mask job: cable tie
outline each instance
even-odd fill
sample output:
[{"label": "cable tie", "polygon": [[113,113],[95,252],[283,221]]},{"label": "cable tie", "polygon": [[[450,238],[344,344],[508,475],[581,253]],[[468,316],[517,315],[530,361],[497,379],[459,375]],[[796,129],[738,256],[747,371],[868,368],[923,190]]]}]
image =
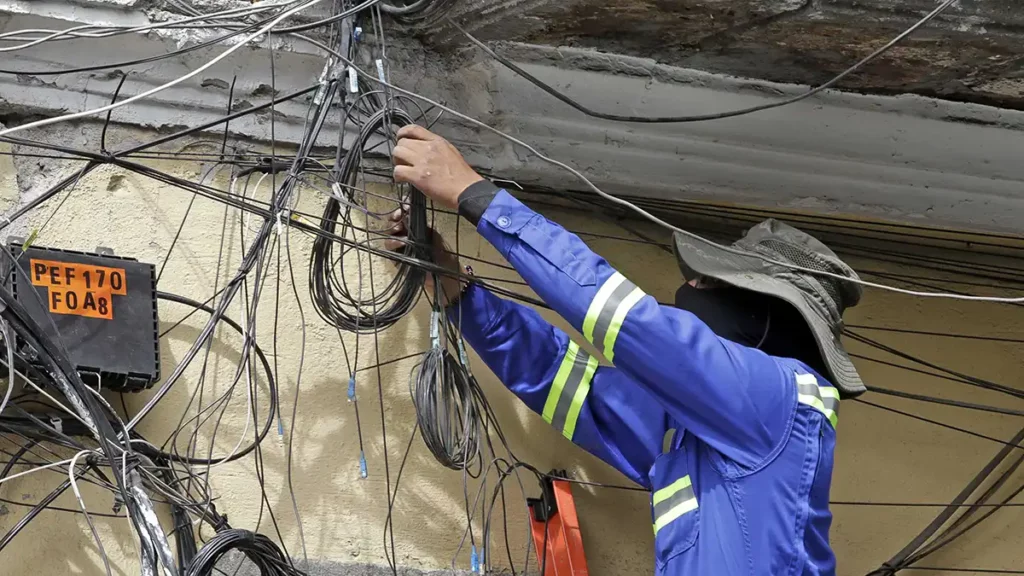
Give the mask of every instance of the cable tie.
[{"label": "cable tie", "polygon": [[276,212],[276,234],[281,235],[283,231],[283,226],[281,216],[281,211]]},{"label": "cable tie", "polygon": [[355,379],[355,375],[356,374],[352,373],[349,380],[348,385],[348,395],[347,393],[348,401],[350,402],[354,401],[356,397]]},{"label": "cable tie", "polygon": [[439,347],[439,311],[435,309],[431,311],[430,328],[430,335],[432,347],[436,349]]},{"label": "cable tie", "polygon": [[51,425],[58,433],[63,434],[62,418],[55,416],[51,416],[49,420]]},{"label": "cable tie", "polygon": [[471,573],[479,573],[480,569],[480,565],[476,547],[474,543],[471,549]]},{"label": "cable tie", "polygon": [[459,356],[460,360],[466,371],[467,375],[471,375],[470,365],[468,360],[468,356],[466,352],[463,339],[460,337],[458,340],[458,346]]},{"label": "cable tie", "polygon": [[381,83],[386,83],[383,61],[382,59],[376,59],[376,65],[378,73],[378,77]]},{"label": "cable tie", "polygon": [[367,465],[364,453],[361,449],[360,454],[360,462],[359,462],[361,478],[366,479],[368,475]]},{"label": "cable tie", "polygon": [[330,68],[330,61],[328,60],[325,64],[320,76],[319,77],[318,82],[320,86],[314,96],[314,104],[319,105],[322,103],[326,92],[328,75]]},{"label": "cable tie", "polygon": [[357,94],[359,90],[358,87],[358,76],[356,71],[354,67],[349,66],[347,70],[348,74],[348,80],[349,84],[348,88],[349,92],[353,94]]}]

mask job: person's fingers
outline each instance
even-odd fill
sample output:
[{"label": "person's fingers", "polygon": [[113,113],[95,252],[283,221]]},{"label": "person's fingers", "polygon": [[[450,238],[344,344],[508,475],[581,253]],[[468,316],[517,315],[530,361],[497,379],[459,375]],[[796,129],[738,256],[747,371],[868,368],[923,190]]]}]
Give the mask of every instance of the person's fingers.
[{"label": "person's fingers", "polygon": [[390,226],[381,231],[386,235],[395,237],[400,236],[407,235],[407,228],[404,219],[401,219],[396,221],[392,221]]},{"label": "person's fingers", "polygon": [[398,251],[402,249],[407,243],[407,238],[401,237],[392,237],[385,240],[384,245],[385,249],[391,251]]},{"label": "person's fingers", "polygon": [[401,142],[392,149],[392,155],[395,165],[413,166],[418,155],[416,151],[411,148],[408,144],[410,141],[406,140]]},{"label": "person's fingers", "polygon": [[409,124],[399,129],[397,136],[399,139],[406,138],[425,141],[436,140],[441,138],[418,124]]},{"label": "person's fingers", "polygon": [[403,208],[398,208],[389,214],[387,218],[389,222],[395,223],[400,222],[404,216],[404,212]]},{"label": "person's fingers", "polygon": [[396,182],[405,183],[409,183],[415,185],[416,180],[418,179],[419,171],[411,166],[405,165],[397,165],[394,170],[394,178]]}]

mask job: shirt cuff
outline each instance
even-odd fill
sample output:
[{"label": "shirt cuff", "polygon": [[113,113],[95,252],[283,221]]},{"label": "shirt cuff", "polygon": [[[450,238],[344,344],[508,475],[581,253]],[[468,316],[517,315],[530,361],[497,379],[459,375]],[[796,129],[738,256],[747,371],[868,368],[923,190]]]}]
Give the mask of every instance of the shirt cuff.
[{"label": "shirt cuff", "polygon": [[471,185],[464,190],[459,197],[458,212],[476,227],[493,199],[501,189],[488,180],[482,180]]}]

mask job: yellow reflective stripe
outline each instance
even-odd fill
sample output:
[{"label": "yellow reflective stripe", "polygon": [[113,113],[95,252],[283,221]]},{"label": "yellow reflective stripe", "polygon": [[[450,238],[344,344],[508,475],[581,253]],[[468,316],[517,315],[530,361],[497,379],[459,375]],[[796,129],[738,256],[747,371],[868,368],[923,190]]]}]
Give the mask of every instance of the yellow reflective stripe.
[{"label": "yellow reflective stripe", "polygon": [[671,450],[674,439],[676,433],[676,429],[670,427],[666,432],[663,438],[663,453],[667,453]]},{"label": "yellow reflective stripe", "polygon": [[814,408],[826,416],[832,426],[836,428],[838,422],[839,392],[835,387],[819,385],[817,379],[811,374],[796,374],[796,380],[798,391],[798,401]]},{"label": "yellow reflective stripe", "polygon": [[604,355],[609,361],[613,361],[614,353],[614,345],[625,318],[628,313],[645,294],[640,288],[635,288],[621,303],[616,310],[604,339]]},{"label": "yellow reflective stripe", "polygon": [[[829,398],[835,400],[834,405],[838,408],[839,400],[839,390],[833,387],[819,387],[819,391],[821,394],[822,398]],[[830,408],[826,407],[824,413],[831,423],[834,429],[837,427],[838,416],[838,412]]]},{"label": "yellow reflective stripe", "polygon": [[696,509],[698,505],[696,498],[692,498],[679,504],[658,518],[654,525],[654,534],[657,535],[660,530],[683,515]]},{"label": "yellow reflective stripe", "polygon": [[567,351],[559,367],[545,403],[542,413],[543,419],[549,424],[551,424],[560,397],[579,351],[579,346],[574,342],[570,340]]},{"label": "yellow reflective stripe", "polygon": [[591,356],[588,360],[586,370],[580,383],[574,394],[566,419],[564,428],[562,432],[567,439],[572,440],[574,435],[576,424],[584,401],[590,389],[590,383],[598,366],[598,360]]},{"label": "yellow reflective stripe", "polygon": [[691,480],[688,474],[667,486],[655,492],[652,497],[652,504],[655,505],[667,499],[679,491],[691,486]]},{"label": "yellow reflective stripe", "polygon": [[584,338],[593,343],[593,332],[600,314],[611,295],[620,284],[625,281],[625,277],[620,273],[616,271],[600,288],[592,301],[584,320],[583,329]]}]

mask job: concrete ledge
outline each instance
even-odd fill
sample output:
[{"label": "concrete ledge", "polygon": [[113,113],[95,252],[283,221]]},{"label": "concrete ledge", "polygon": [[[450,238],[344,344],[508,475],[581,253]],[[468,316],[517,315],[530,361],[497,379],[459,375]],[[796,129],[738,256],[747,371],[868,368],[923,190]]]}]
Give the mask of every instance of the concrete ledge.
[{"label": "concrete ledge", "polygon": [[[399,40],[388,51],[392,80],[509,132],[585,172],[609,192],[660,197],[702,199],[823,213],[842,213],[928,225],[1019,233],[1024,219],[1024,165],[1018,157],[1024,146],[1024,112],[910,96],[884,97],[831,93],[791,106],[728,120],[676,125],[625,124],[593,120],[555,100],[470,48],[457,55],[429,52],[413,40]],[[803,91],[806,87],[739,79],[671,67],[643,59],[576,49],[559,49],[518,44],[503,48],[528,70],[595,109],[646,115],[669,115],[723,111],[770,102]],[[113,121],[169,131],[221,117],[227,105],[227,87],[236,75],[235,110],[269,100],[269,50],[263,46],[247,48],[202,75],[139,104],[117,109]],[[98,73],[0,76],[0,120],[13,124],[32,115],[50,116],[107,105],[121,73]],[[80,40],[52,43],[5,55],[3,68],[44,71],[164,53],[205,39],[171,31],[101,41]],[[583,189],[582,185],[563,171],[527,157],[502,140],[444,116],[438,129],[458,144],[476,166],[529,187]],[[0,30],[62,28],[85,22],[139,23],[145,12],[91,2],[88,7],[48,1],[0,1]],[[310,86],[323,70],[324,59],[306,44],[281,41],[276,47],[277,91],[279,95]],[[135,94],[191,71],[225,47],[217,46],[133,69],[122,95]],[[278,106],[274,124],[279,142],[296,142],[301,134],[308,101],[295,101]],[[239,137],[269,140],[269,112],[231,122],[231,131]],[[340,125],[335,117],[326,127],[318,144],[334,147]]]}]

